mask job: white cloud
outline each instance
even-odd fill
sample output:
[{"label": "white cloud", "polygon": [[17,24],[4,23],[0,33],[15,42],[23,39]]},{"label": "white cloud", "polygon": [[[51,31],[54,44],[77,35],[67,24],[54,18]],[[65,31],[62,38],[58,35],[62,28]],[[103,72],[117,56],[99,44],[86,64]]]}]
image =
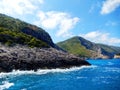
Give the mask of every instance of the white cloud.
[{"label": "white cloud", "polygon": [[63,12],[58,12],[54,11],[44,12],[40,11],[42,12],[39,12],[38,16],[40,20],[36,20],[38,21],[34,22],[35,24],[40,26],[41,24],[44,28],[51,29],[58,29],[57,34],[56,32],[56,36],[61,37],[61,36],[64,37],[70,36],[73,34],[69,31],[75,26],[79,20],[79,18],[77,17],[71,17],[70,14]]},{"label": "white cloud", "polygon": [[103,33],[99,31],[92,31],[94,32],[90,32],[86,34],[83,34],[79,35],[93,42],[106,44],[110,45],[114,45],[119,44],[120,46],[120,39],[118,38],[110,37],[110,34],[108,33]]},{"label": "white cloud", "polygon": [[114,11],[114,10],[120,6],[120,0],[107,0],[103,2],[103,5],[100,13],[103,14],[108,14]]},{"label": "white cloud", "polygon": [[36,2],[33,0],[0,0],[0,13],[8,14],[9,15],[13,15],[18,14],[19,15],[28,14],[32,14],[34,10],[35,10],[39,7],[37,7],[38,5],[36,4],[42,4],[43,2],[43,0],[39,0]]},{"label": "white cloud", "polygon": [[55,35],[59,37],[61,36],[66,37],[71,36],[72,34],[72,32],[70,30],[76,25],[79,20],[79,18],[77,17],[73,17],[69,14],[64,12],[52,11],[45,12],[41,10],[40,9],[40,4],[41,6],[44,2],[44,0],[35,0],[37,1],[33,0],[0,0],[0,13],[6,14],[17,18],[22,18],[22,19],[28,16],[29,13],[30,16],[34,16],[34,19],[38,18],[37,19],[37,21],[33,23],[40,26],[41,26],[47,29],[51,29],[55,30],[58,29],[58,31],[54,31],[57,33]]},{"label": "white cloud", "polygon": [[[39,3],[43,4],[44,2],[44,0],[38,0]],[[34,0],[32,1],[36,2]]]}]

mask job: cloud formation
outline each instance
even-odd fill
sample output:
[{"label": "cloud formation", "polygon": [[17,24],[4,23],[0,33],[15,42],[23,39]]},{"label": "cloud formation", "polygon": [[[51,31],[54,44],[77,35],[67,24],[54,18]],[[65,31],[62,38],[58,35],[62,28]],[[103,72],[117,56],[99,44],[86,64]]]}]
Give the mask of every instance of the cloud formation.
[{"label": "cloud formation", "polygon": [[28,14],[32,14],[35,9],[36,11],[37,7],[38,9],[37,4],[41,4],[45,1],[41,0],[37,0],[36,2],[33,0],[1,0],[0,3],[0,13],[3,13],[9,15],[13,15],[14,17],[15,14],[19,15]]},{"label": "cloud formation", "polygon": [[120,0],[107,0],[103,2],[102,8],[100,13],[103,14],[108,14],[112,12],[117,8],[120,6]]},{"label": "cloud formation", "polygon": [[38,19],[33,23],[39,26],[41,26],[47,29],[49,29],[56,30],[57,28],[56,35],[56,36],[60,37],[62,36],[64,37],[73,35],[71,34],[73,33],[69,31],[76,25],[79,20],[79,18],[77,17],[73,17],[69,14],[64,12],[54,11],[50,11],[44,12],[44,11],[40,9],[40,4],[41,6],[44,2],[44,0],[35,0],[37,1],[33,0],[1,0],[0,3],[0,13],[6,14],[14,17],[18,16],[17,17],[21,16],[22,17],[27,17],[25,16],[30,15],[35,16],[33,17]]},{"label": "cloud formation", "polygon": [[73,35],[72,34],[70,31],[73,27],[74,29],[74,27],[77,23],[77,21],[78,23],[80,19],[77,17],[73,17],[69,14],[64,12],[51,11],[45,12],[42,11],[38,13],[39,21],[38,19],[35,23],[34,21],[35,24],[40,26],[41,24],[44,28],[51,29],[58,29],[57,33],[56,34],[57,37],[62,37],[60,36],[64,37]]},{"label": "cloud formation", "polygon": [[103,33],[99,31],[93,31],[91,32],[90,32],[86,34],[83,34],[79,35],[87,39],[97,43],[109,44],[110,45],[120,44],[120,39],[112,37],[110,37],[110,33]]}]

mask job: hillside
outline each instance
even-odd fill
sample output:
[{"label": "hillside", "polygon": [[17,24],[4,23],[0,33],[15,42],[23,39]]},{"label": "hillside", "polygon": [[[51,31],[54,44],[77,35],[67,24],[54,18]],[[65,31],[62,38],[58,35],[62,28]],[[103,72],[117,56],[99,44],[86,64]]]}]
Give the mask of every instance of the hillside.
[{"label": "hillside", "polygon": [[71,38],[65,41],[57,43],[57,45],[70,53],[80,56],[90,58],[113,58],[115,54],[120,53],[120,47],[109,46],[107,45],[94,43],[87,40],[81,37],[76,37],[78,36]]},{"label": "hillside", "polygon": [[51,38],[47,32],[41,28],[38,27],[34,25],[32,25],[18,19],[13,18],[9,16],[2,14],[0,14],[0,42],[3,42],[1,43],[9,45],[20,44],[27,45],[31,47],[49,47],[49,46],[53,47],[55,46]]},{"label": "hillside", "polygon": [[56,45],[53,42],[49,34],[44,30],[36,26],[8,16],[6,15],[0,14],[0,72],[9,72],[13,70],[36,70],[42,68],[46,69],[47,68],[51,69],[52,68],[69,68],[73,66],[79,66],[86,65],[90,65],[85,59],[81,58],[63,51]]}]

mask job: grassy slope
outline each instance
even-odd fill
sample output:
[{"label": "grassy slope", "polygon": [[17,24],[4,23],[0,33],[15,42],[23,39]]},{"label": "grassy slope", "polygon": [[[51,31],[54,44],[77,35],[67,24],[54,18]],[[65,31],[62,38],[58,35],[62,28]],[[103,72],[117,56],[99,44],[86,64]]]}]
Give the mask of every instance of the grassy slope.
[{"label": "grassy slope", "polygon": [[[96,44],[84,39],[85,38],[78,37],[74,37],[72,38],[62,42],[57,43],[57,45],[64,49],[65,50],[73,54],[75,54],[81,56],[85,56],[90,57],[96,54],[95,50],[96,51],[98,49],[95,49],[100,47],[103,51],[104,54],[108,54],[111,53],[115,54],[120,53],[120,47],[109,46],[107,45],[100,44]],[[107,52],[109,53],[104,53]]]},{"label": "grassy slope", "polygon": [[90,55],[90,51],[85,48],[85,47],[81,45],[79,39],[75,38],[73,38],[68,40],[67,40],[63,42],[58,43],[57,45],[59,46],[70,53],[81,56],[85,57],[89,57]]},{"label": "grassy slope", "polygon": [[19,32],[8,30],[4,28],[1,28],[0,26],[0,42],[3,44],[5,44],[9,46],[12,46],[16,44],[26,45],[30,47],[49,47],[49,45],[44,42],[33,37],[29,35],[27,35],[21,32]]}]

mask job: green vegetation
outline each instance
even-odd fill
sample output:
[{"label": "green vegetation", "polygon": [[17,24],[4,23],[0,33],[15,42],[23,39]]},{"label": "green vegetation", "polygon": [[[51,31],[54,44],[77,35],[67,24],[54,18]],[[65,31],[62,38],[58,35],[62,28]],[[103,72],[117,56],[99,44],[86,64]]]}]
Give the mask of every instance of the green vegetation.
[{"label": "green vegetation", "polygon": [[[18,19],[13,18],[9,16],[2,14],[0,14],[0,26],[1,30],[4,29],[5,31],[5,29],[8,31],[1,32],[1,36],[2,36],[6,39],[4,40],[3,41],[1,37],[2,44],[3,43],[5,43],[9,45],[10,43],[10,46],[12,42],[12,44],[15,43],[26,45],[30,45],[32,48],[32,46],[39,47],[43,46],[47,44],[48,46],[52,46],[53,44],[52,40],[48,33],[44,30],[43,29],[25,22]],[[40,45],[36,45],[40,43],[41,43]],[[12,40],[13,39],[15,40]]]},{"label": "green vegetation", "polygon": [[102,44],[97,44],[97,45],[106,51],[110,53],[114,52],[119,53],[120,51],[120,47],[110,46]]},{"label": "green vegetation", "polygon": [[80,56],[85,57],[90,57],[91,56],[91,52],[85,48],[85,47],[81,45],[79,39],[75,37],[75,38],[70,39],[63,42],[58,43],[57,45],[59,46],[70,53]]},{"label": "green vegetation", "polygon": [[100,55],[101,54],[106,55],[104,56],[109,56],[111,59],[114,55],[115,54],[120,53],[120,47],[108,46],[109,45],[98,44],[91,42],[81,37],[74,37],[72,38],[62,42],[57,43],[57,45],[70,53],[80,56],[84,57],[88,57],[88,58],[92,57],[96,57]]},{"label": "green vegetation", "polygon": [[2,14],[0,14],[0,42],[7,45],[11,46],[17,44],[27,45],[31,47],[50,47],[50,46],[54,47],[54,44],[51,38],[47,32],[41,28],[37,27],[38,26],[32,25],[30,24],[25,22],[18,19],[13,18],[9,16]]},{"label": "green vegetation", "polygon": [[49,47],[47,43],[46,45],[46,43],[31,36],[18,31],[14,31],[10,30],[0,27],[0,42],[9,46],[12,46],[18,44],[24,45],[28,45],[30,47]]},{"label": "green vegetation", "polygon": [[15,31],[19,31],[28,25],[27,24],[27,23],[24,22],[17,19],[15,19],[11,17],[7,16],[3,14],[0,14],[0,27],[3,27],[10,30]]}]

